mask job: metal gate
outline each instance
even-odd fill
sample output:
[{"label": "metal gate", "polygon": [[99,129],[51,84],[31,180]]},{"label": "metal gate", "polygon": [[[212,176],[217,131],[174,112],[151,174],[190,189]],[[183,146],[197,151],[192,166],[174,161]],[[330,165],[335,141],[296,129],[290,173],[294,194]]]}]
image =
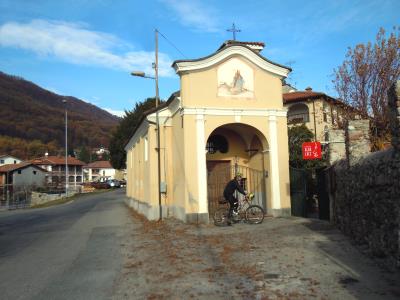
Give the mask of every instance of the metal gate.
[{"label": "metal gate", "polygon": [[[265,181],[264,172],[244,166],[236,165],[231,165],[230,161],[207,161],[208,181],[208,211],[211,218],[214,214],[215,210],[220,206],[219,201],[223,199],[223,192],[226,185],[237,173],[242,173],[242,180],[241,185],[245,190],[254,194],[255,196],[253,199],[252,203],[259,205],[266,210],[266,202]],[[237,197],[243,196],[239,193],[238,193]]]},{"label": "metal gate", "polygon": [[329,180],[332,176],[332,174],[331,174],[333,170],[332,168],[323,168],[325,169],[320,169],[316,171],[317,183],[318,204],[319,212],[319,219],[328,220],[330,219],[330,210],[329,187]]},{"label": "metal gate", "polygon": [[21,186],[13,186],[11,183],[6,185],[0,185],[0,209],[14,209],[30,207],[31,199],[31,187]]},{"label": "metal gate", "polygon": [[307,217],[307,174],[306,170],[302,169],[298,169],[290,167],[289,169],[290,173],[290,185],[291,207],[291,212],[292,216]]}]

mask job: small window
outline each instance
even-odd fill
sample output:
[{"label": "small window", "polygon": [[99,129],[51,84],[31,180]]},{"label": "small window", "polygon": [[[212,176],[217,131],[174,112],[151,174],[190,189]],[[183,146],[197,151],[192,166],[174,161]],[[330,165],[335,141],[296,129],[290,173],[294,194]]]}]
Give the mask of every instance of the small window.
[{"label": "small window", "polygon": [[36,175],[37,173],[37,171],[33,171],[33,174]]},{"label": "small window", "polygon": [[4,159],[1,159],[0,162],[2,164],[6,163],[5,162]]},{"label": "small window", "polygon": [[14,160],[14,164],[17,164],[17,162],[18,161]]},{"label": "small window", "polygon": [[23,172],[20,170],[18,170],[18,174],[21,174]]}]

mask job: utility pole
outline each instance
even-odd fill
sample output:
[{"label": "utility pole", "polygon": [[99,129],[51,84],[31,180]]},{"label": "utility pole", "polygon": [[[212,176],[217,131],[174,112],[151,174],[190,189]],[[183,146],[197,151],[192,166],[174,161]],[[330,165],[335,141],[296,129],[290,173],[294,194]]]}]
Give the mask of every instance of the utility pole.
[{"label": "utility pole", "polygon": [[158,171],[158,184],[159,216],[159,220],[162,220],[162,209],[161,188],[161,172],[160,151],[161,147],[160,146],[160,134],[159,113],[158,107],[159,105],[159,97],[158,76],[158,31],[159,30],[155,29],[155,75],[156,97],[156,119],[157,141],[157,149]]},{"label": "utility pole", "polygon": [[67,140],[68,136],[67,132],[68,128],[68,124],[67,105],[67,101],[64,97],[63,102],[65,106],[65,193],[66,199],[68,196],[68,189],[69,185],[68,184],[69,180],[68,167],[68,142]]}]

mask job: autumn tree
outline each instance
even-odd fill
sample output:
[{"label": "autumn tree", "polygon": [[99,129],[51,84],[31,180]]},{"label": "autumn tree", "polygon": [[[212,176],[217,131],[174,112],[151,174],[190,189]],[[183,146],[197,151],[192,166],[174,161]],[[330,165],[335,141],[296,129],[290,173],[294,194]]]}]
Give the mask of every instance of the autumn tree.
[{"label": "autumn tree", "polygon": [[389,134],[389,130],[387,102],[387,92],[393,82],[399,79],[400,75],[400,27],[395,27],[388,37],[382,27],[378,32],[374,43],[360,44],[356,45],[354,49],[349,47],[343,64],[334,70],[334,78],[333,83],[335,89],[342,100],[349,105],[358,109],[364,117],[371,117],[373,125],[376,131],[374,144],[390,139]]},{"label": "autumn tree", "polygon": [[125,115],[114,132],[110,142],[109,151],[110,149],[110,159],[112,166],[116,169],[121,169],[126,168],[126,153],[124,149],[129,140],[132,136],[133,130],[138,126],[141,119],[144,113],[149,110],[155,108],[155,98],[147,98],[142,102],[136,103],[135,108],[131,111],[125,111]]}]

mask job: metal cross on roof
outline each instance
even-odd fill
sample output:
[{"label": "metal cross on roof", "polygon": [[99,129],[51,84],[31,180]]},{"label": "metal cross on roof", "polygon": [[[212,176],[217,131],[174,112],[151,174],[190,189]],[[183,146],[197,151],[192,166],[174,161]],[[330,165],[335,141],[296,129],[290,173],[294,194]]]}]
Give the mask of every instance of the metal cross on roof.
[{"label": "metal cross on roof", "polygon": [[232,32],[233,34],[233,40],[236,40],[236,32],[241,32],[241,31],[240,29],[236,29],[235,23],[233,23],[232,26],[232,28],[226,30],[229,32]]}]

